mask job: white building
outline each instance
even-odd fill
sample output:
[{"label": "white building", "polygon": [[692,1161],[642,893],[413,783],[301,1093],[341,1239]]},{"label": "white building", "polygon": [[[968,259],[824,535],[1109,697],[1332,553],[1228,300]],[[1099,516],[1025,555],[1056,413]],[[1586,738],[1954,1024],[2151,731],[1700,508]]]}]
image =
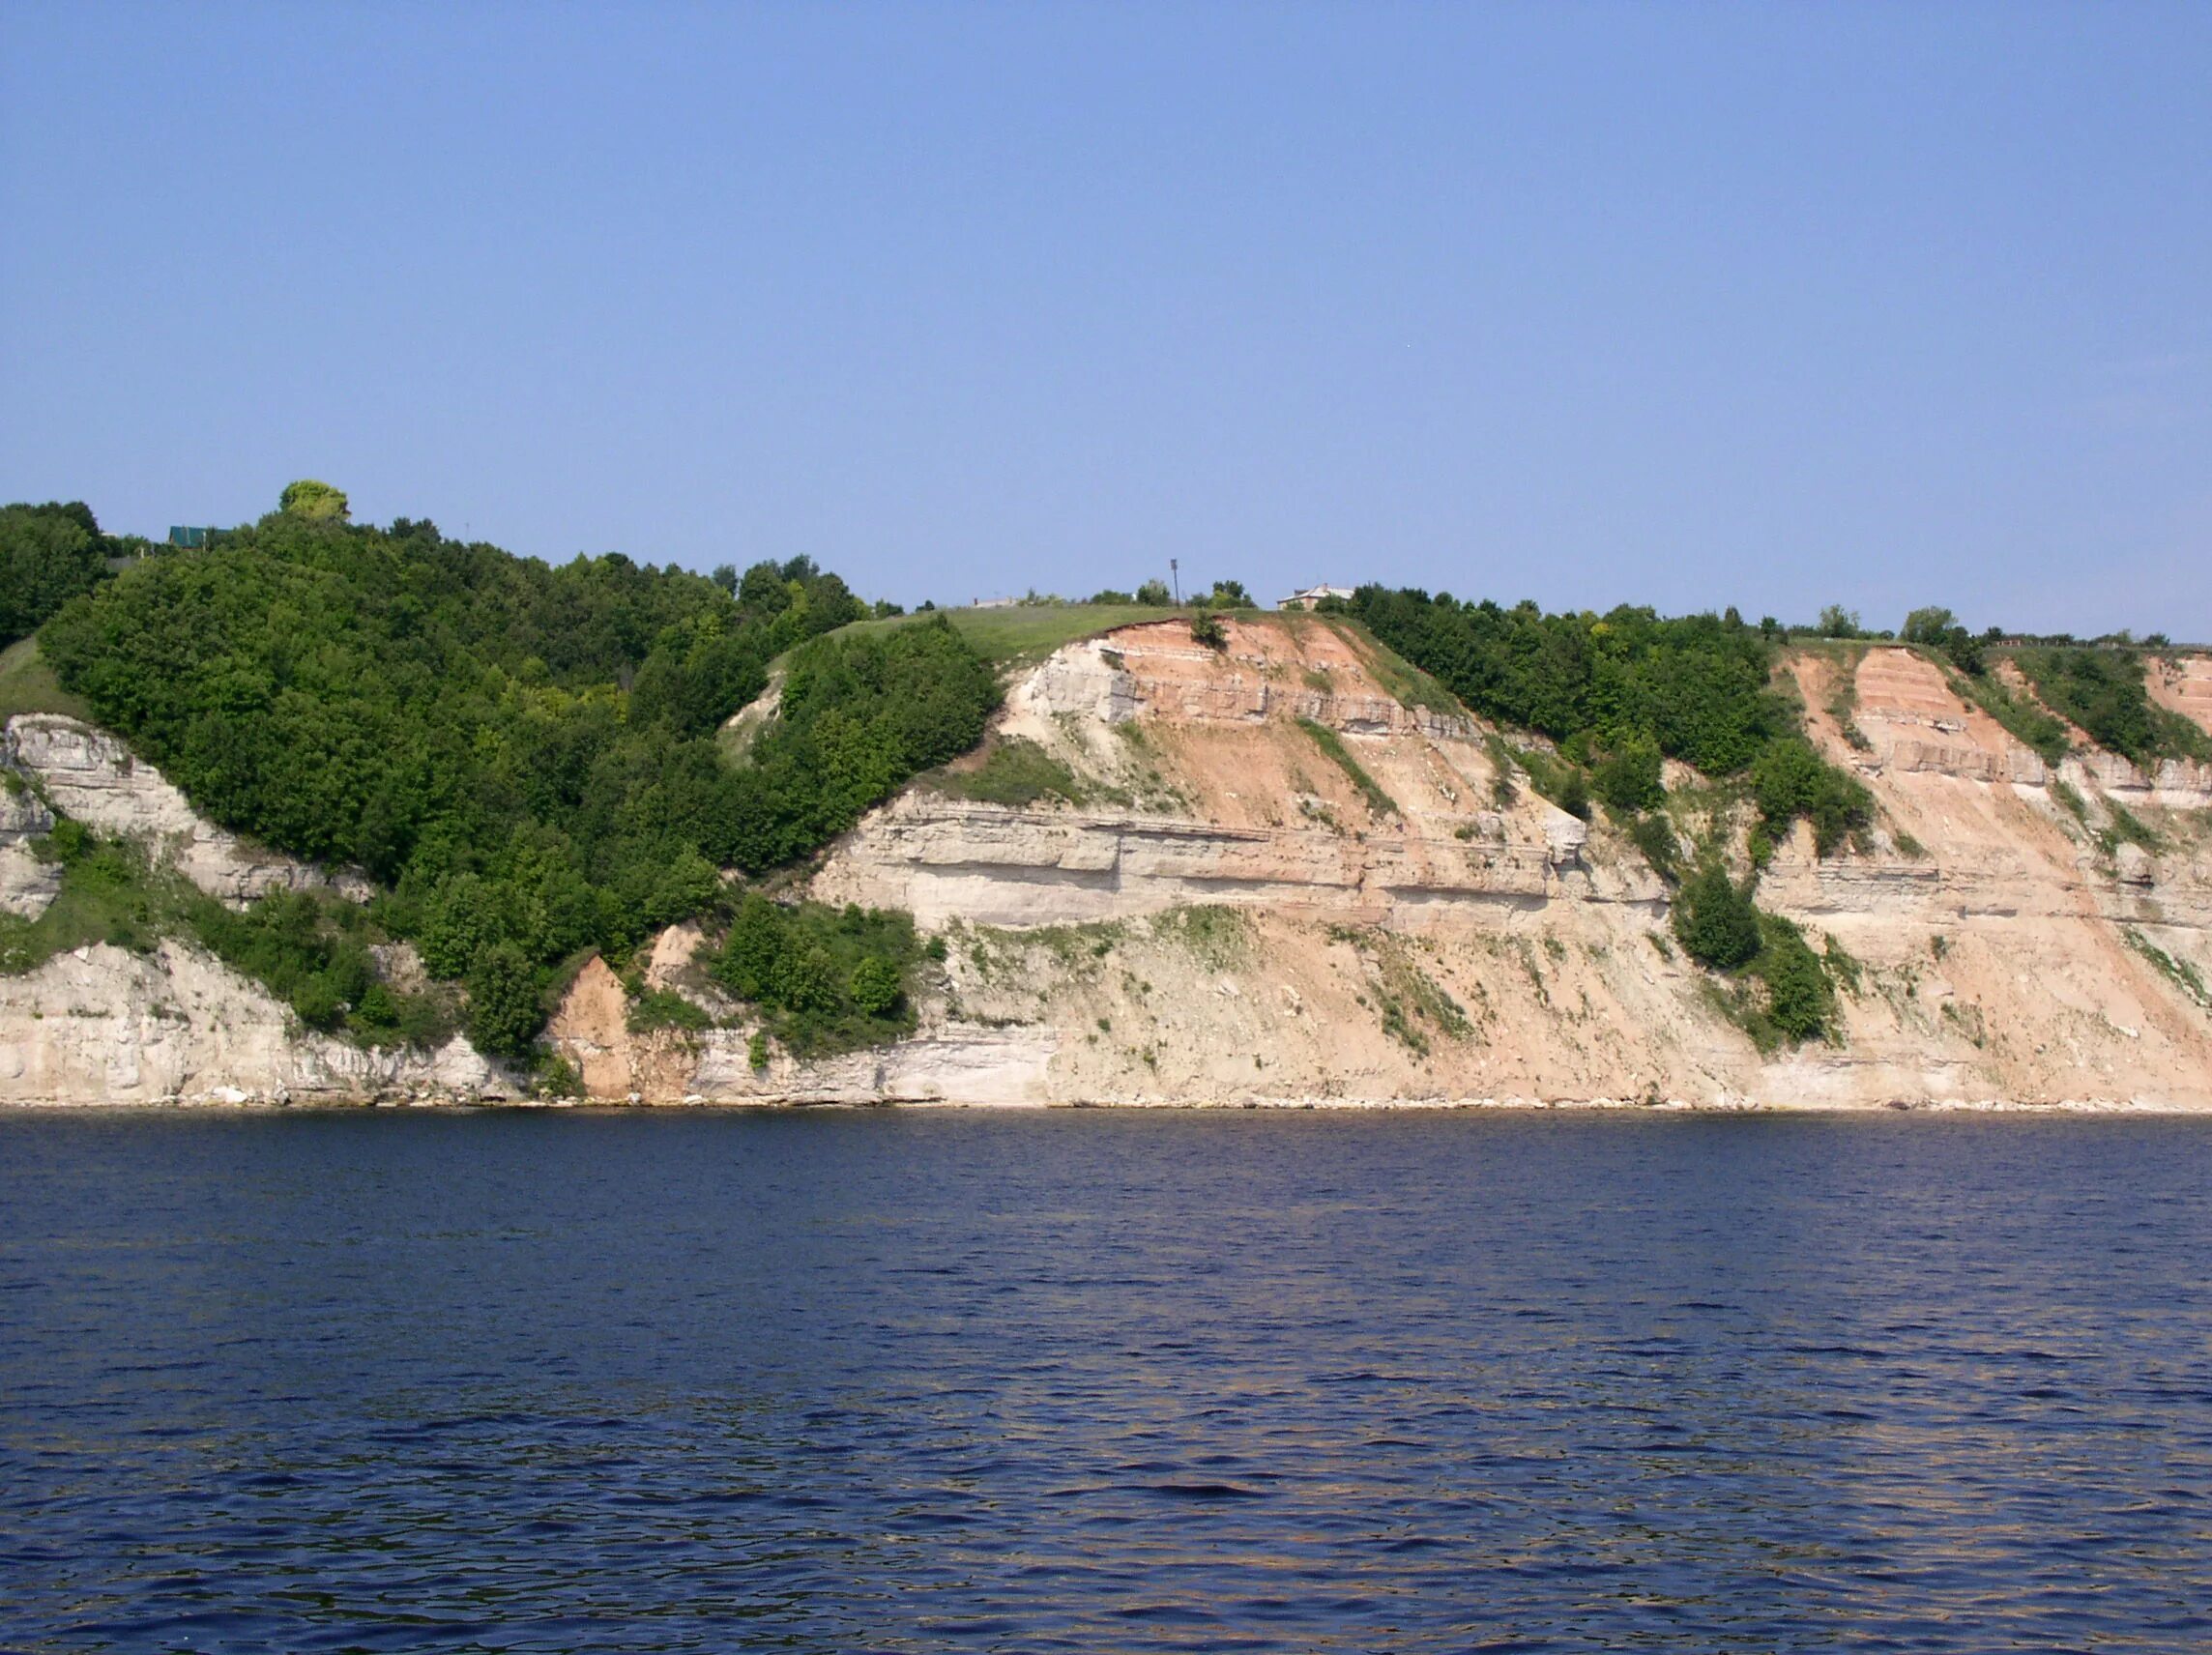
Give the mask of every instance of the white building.
[{"label": "white building", "polygon": [[1278,601],[1277,609],[1297,609],[1312,611],[1324,598],[1334,597],[1348,602],[1355,595],[1353,589],[1330,585],[1320,585],[1295,593]]}]

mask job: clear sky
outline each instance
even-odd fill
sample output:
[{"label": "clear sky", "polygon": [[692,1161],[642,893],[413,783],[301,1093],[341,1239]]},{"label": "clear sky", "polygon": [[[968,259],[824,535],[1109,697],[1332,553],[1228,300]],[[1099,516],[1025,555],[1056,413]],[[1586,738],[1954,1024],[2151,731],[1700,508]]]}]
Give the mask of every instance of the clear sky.
[{"label": "clear sky", "polygon": [[252,518],[300,474],[348,488],[359,519],[412,515],[548,559],[604,550],[698,566],[803,553],[899,601],[1134,585],[1179,557],[1186,580],[1233,574],[1268,598],[1295,584],[1369,579],[1569,607],[1630,601],[1800,618],[1837,600],[1893,626],[1911,603],[1945,601],[1971,624],[2212,637],[2212,5],[636,5],[114,6],[14,0],[0,8],[0,498],[83,497],[116,530]]}]

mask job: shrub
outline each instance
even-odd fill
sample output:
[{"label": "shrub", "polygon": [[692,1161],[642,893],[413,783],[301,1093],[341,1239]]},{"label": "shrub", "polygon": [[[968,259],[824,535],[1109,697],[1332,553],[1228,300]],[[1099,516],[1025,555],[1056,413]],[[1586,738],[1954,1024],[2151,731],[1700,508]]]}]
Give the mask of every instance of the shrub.
[{"label": "shrub", "polygon": [[795,1052],[807,1056],[876,1043],[910,1031],[914,1018],[907,992],[909,975],[923,952],[907,914],[806,903],[785,908],[755,892],[744,896],[724,942],[707,965],[711,975],[734,995],[760,1007],[766,1027]]},{"label": "shrub", "polygon": [[1296,722],[1314,741],[1344,772],[1362,796],[1371,809],[1378,815],[1398,815],[1399,811],[1395,801],[1357,762],[1335,730],[1313,720],[1301,717]]},{"label": "shrub", "polygon": [[863,1015],[880,1018],[888,1017],[897,1008],[904,992],[900,972],[895,964],[883,956],[871,955],[855,968],[849,980],[848,992],[852,1002]]},{"label": "shrub", "polygon": [[1560,778],[1554,800],[1560,809],[1586,822],[1591,814],[1590,796],[1586,773],[1580,766],[1567,766]]},{"label": "shrub", "polygon": [[1802,737],[1789,737],[1771,742],[1753,768],[1753,795],[1768,833],[1779,838],[1793,819],[1802,816],[1813,825],[1818,854],[1824,856],[1872,820],[1872,798],[1861,784],[1822,759]]},{"label": "shrub", "polygon": [[464,979],[468,997],[467,1031],[474,1045],[487,1054],[512,1059],[529,1056],[544,1018],[539,973],[519,946],[511,943],[494,943],[480,949]]},{"label": "shrub", "polygon": [[1676,938],[1693,960],[1713,970],[1732,971],[1751,963],[1761,947],[1760,917],[1747,886],[1738,887],[1718,862],[1709,862],[1681,886],[1674,906],[1673,924]]},{"label": "shrub", "polygon": [[1798,927],[1777,916],[1761,915],[1763,944],[1755,968],[1768,990],[1766,1012],[1776,1031],[1789,1041],[1801,1041],[1823,1037],[1835,1013],[1835,994],[1828,969],[1804,940]]},{"label": "shrub", "polygon": [[1676,877],[1680,854],[1680,847],[1672,824],[1664,814],[1654,812],[1634,818],[1628,829],[1631,840],[1654,870],[1664,878],[1672,880]]},{"label": "shrub", "polygon": [[1633,737],[1596,766],[1591,778],[1598,797],[1618,810],[1640,812],[1657,808],[1664,800],[1661,755],[1655,742]]}]

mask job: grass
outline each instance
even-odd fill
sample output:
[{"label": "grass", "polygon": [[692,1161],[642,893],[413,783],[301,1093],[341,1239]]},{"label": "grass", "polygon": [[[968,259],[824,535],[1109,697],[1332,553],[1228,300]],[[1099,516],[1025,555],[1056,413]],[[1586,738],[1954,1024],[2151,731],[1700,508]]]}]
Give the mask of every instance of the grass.
[{"label": "grass", "polygon": [[196,894],[179,874],[150,868],[141,853],[121,844],[96,846],[63,865],[60,894],[35,921],[0,914],[0,974],[15,975],[31,972],[55,955],[93,944],[107,943],[134,952],[149,952],[163,936],[190,933],[189,918]]},{"label": "grass", "polygon": [[1202,905],[1170,909],[1152,917],[1151,934],[1157,941],[1181,944],[1204,966],[1218,970],[1233,965],[1245,956],[1253,935],[1251,920],[1242,911],[1220,905]]},{"label": "grass", "polygon": [[2123,938],[2132,948],[2148,961],[2200,1008],[2212,1013],[2212,987],[2208,987],[2202,975],[2191,962],[2174,957],[2159,947],[2139,930],[2129,927],[2122,930]]},{"label": "grass", "polygon": [[646,1032],[665,1028],[696,1032],[712,1026],[713,1018],[707,1010],[681,994],[670,989],[644,990],[630,999],[626,1017],[626,1024],[631,1032]]},{"label": "grass", "polygon": [[1469,710],[1441,682],[1410,662],[1375,637],[1360,624],[1339,615],[1314,616],[1297,615],[1279,617],[1293,624],[1326,624],[1357,654],[1377,682],[1405,708],[1422,708],[1444,716],[1465,717]]},{"label": "grass", "polygon": [[2071,750],[2072,740],[2066,726],[2034,701],[2015,696],[1997,679],[1993,671],[1976,680],[1955,673],[1948,675],[1951,689],[1964,701],[1980,707],[2019,740],[2036,752],[2054,770]]},{"label": "grass", "polygon": [[90,721],[91,711],[82,701],[61,687],[50,667],[42,659],[36,638],[23,638],[0,651],[0,723],[18,713],[35,712],[57,713]]},{"label": "grass", "polygon": [[1399,808],[1389,795],[1369,775],[1349,751],[1336,731],[1301,716],[1296,722],[1325,754],[1339,766],[1362,795],[1373,811],[1380,815],[1401,815]]},{"label": "grass", "polygon": [[2154,854],[2164,848],[2161,837],[2117,800],[2106,796],[2103,801],[2109,817],[2110,826],[2098,835],[2100,846],[2110,856],[2123,843],[2133,843]]},{"label": "grass", "polygon": [[1857,702],[1856,670],[1866,652],[1864,645],[1853,645],[1847,648],[1835,664],[1835,682],[1826,710],[1848,744],[1857,751],[1870,751],[1872,743],[1854,720]]},{"label": "grass", "polygon": [[1368,995],[1356,996],[1358,1002],[1375,1010],[1383,1031],[1424,1060],[1431,1052],[1431,1031],[1456,1042],[1473,1038],[1477,1031],[1465,1007],[1414,962],[1404,941],[1386,932],[1330,924],[1325,933],[1333,941],[1348,944],[1360,951],[1368,973]]},{"label": "grass", "polygon": [[[1169,620],[1188,610],[1138,605],[1020,604],[994,609],[951,608],[940,611],[980,655],[1002,669],[1037,663],[1064,645],[1129,624]],[[920,617],[910,615],[854,623],[847,630],[881,632],[909,624]]]},{"label": "grass", "polygon": [[1057,798],[1079,807],[1091,794],[1068,768],[1033,740],[1017,737],[999,740],[990,746],[980,767],[971,769],[942,769],[925,778],[925,785],[942,796],[1014,808],[1026,807],[1047,798]]}]

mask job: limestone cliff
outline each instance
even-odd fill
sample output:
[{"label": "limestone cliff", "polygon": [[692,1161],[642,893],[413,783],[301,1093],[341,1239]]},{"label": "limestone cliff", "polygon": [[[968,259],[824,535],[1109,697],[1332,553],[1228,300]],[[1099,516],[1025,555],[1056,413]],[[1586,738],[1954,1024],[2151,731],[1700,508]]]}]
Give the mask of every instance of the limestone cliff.
[{"label": "limestone cliff", "polygon": [[[171,939],[141,954],[101,944],[65,952],[21,974],[0,974],[0,1102],[124,1105],[333,1099],[442,1100],[518,1095],[517,1078],[486,1060],[458,1035],[437,1051],[370,1051],[301,1029],[287,1007],[200,947]],[[54,828],[57,813],[139,848],[233,907],[276,889],[324,889],[358,898],[371,894],[366,878],[350,870],[330,873],[247,842],[201,818],[173,785],[106,732],[57,714],[20,714],[0,735],[0,912],[34,919],[55,900],[61,870],[33,854],[31,841]]]},{"label": "limestone cliff", "polygon": [[[625,984],[595,961],[575,980],[548,1032],[594,1097],[644,1101],[927,1100],[1056,1103],[1675,1102],[1704,1105],[2097,1105],[2212,1109],[2212,772],[2177,762],[2150,773],[2090,748],[2052,771],[1914,651],[1886,646],[1793,651],[1786,662],[1817,746],[1866,783],[1878,807],[1865,843],[1822,860],[1804,832],[1782,847],[1760,883],[1761,905],[1797,921],[1847,975],[1837,1040],[1762,1054],[1669,935],[1672,888],[1604,816],[1587,826],[1538,798],[1506,740],[1326,617],[1271,617],[1229,624],[1226,649],[1205,649],[1179,622],[1139,625],[1065,647],[1015,679],[987,748],[907,789],[835,844],[810,880],[818,899],[907,909],[946,946],[920,993],[916,1035],[891,1047],[809,1063],[754,1043],[752,1023],[699,970],[695,927],[667,932],[639,966],[646,986],[684,993],[713,1016],[713,1028],[633,1031]],[[137,1054],[147,1089],[236,1068],[295,1093],[393,1085],[368,1061],[280,1034],[281,1013],[226,1011],[251,1037],[225,1048],[181,983],[204,966],[165,950],[160,959],[84,959],[0,985],[0,1038],[34,1055],[0,1071],[0,1098],[121,1084],[89,1055],[102,1040]],[[2152,694],[2212,729],[2212,661],[2153,662]],[[90,1012],[115,995],[139,1007],[136,1023],[66,1041],[30,1027],[73,996]],[[15,757],[57,803],[71,737],[16,733]],[[1670,768],[1684,826],[1728,827],[1728,793]],[[1017,752],[1048,782],[1004,804],[995,765]],[[231,896],[271,876],[221,873],[245,848],[193,858]],[[80,782],[65,808],[128,813]],[[159,831],[185,850],[211,842],[174,825]],[[190,1048],[172,1071],[154,1054]]]},{"label": "limestone cliff", "polygon": [[[1856,965],[1839,1040],[1763,1057],[1716,1002],[1712,978],[1681,958],[1668,938],[1669,888],[1617,831],[1568,817],[1533,794],[1502,744],[1471,719],[1412,704],[1403,668],[1324,620],[1232,624],[1225,651],[1198,647],[1179,623],[1134,627],[1063,649],[1015,682],[993,740],[1034,743],[1066,774],[1062,796],[1012,808],[963,798],[981,753],[878,809],[832,851],[812,884],[820,899],[907,908],[950,944],[914,1041],[824,1067],[745,1065],[745,1030],[629,1035],[612,976],[580,984],[556,1031],[597,1095],[1017,1098],[1041,1102],[1675,1101],[1702,1104],[2088,1104],[2212,1108],[2212,774],[2174,763],[2148,776],[2109,753],[2071,757],[2054,776],[1916,653],[1895,647],[1791,657],[1816,743],[1865,780],[1879,807],[1868,847],[1820,860],[1805,835],[1784,847],[1761,881],[1761,899]],[[2205,718],[2212,677],[2195,658],[2167,674],[2162,700]],[[2157,852],[2112,832],[2121,811],[2157,830]],[[1332,730],[1368,785],[1338,764],[1307,726]]]}]

